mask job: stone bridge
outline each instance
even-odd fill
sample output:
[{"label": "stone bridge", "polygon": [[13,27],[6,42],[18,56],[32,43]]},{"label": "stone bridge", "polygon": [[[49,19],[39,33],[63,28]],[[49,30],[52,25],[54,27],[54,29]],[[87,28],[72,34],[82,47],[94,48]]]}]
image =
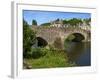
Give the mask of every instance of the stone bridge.
[{"label": "stone bridge", "polygon": [[45,45],[50,45],[54,44],[54,42],[60,39],[61,42],[59,42],[63,45],[62,46],[64,45],[64,41],[71,35],[73,34],[77,39],[80,35],[81,37],[83,38],[79,41],[84,42],[90,41],[90,31],[85,30],[78,27],[73,28],[69,27],[71,28],[61,27],[34,27],[32,28],[35,32],[36,30],[36,36],[39,41],[40,39],[40,44],[43,44],[41,42],[45,43]]}]

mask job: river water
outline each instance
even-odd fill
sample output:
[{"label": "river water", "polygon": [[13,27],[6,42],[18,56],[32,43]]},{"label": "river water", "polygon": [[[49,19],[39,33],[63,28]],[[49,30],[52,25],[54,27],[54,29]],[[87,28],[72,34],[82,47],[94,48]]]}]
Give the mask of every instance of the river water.
[{"label": "river water", "polygon": [[90,42],[70,42],[66,44],[68,45],[66,51],[69,58],[69,61],[73,62],[78,66],[90,66],[91,64],[91,46]]}]

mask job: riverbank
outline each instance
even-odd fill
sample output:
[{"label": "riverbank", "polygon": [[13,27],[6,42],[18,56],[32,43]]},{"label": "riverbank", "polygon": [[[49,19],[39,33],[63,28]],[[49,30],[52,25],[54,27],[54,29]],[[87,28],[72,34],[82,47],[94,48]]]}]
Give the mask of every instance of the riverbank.
[{"label": "riverbank", "polygon": [[60,50],[62,51],[52,50],[52,51],[48,49],[46,49],[46,54],[44,56],[34,59],[35,58],[24,59],[24,69],[29,69],[42,68],[49,68],[62,67],[71,67],[76,65],[74,63],[70,63],[68,59],[67,55],[64,51]]}]

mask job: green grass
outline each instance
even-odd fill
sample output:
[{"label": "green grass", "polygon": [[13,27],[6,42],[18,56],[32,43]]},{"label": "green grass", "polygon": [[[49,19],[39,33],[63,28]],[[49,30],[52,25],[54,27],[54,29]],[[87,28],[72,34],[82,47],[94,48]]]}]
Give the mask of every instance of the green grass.
[{"label": "green grass", "polygon": [[39,58],[35,59],[32,58],[28,59],[24,59],[24,61],[29,65],[27,66],[32,66],[33,70],[35,68],[48,68],[61,67],[70,67],[76,65],[73,63],[69,63],[68,58],[64,51],[59,50],[61,51],[54,50],[52,51],[48,49],[46,49],[46,53],[47,51],[46,55],[43,56]]}]

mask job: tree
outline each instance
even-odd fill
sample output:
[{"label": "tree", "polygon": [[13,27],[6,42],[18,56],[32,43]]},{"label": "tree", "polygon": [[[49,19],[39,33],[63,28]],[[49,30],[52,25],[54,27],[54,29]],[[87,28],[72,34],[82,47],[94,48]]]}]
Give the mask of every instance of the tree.
[{"label": "tree", "polygon": [[37,25],[37,21],[36,20],[32,20],[32,25]]},{"label": "tree", "polygon": [[56,21],[60,21],[59,17],[57,20],[56,18]]},{"label": "tree", "polygon": [[50,26],[52,24],[50,23],[45,23],[41,24],[41,26]]},{"label": "tree", "polygon": [[24,58],[28,57],[30,52],[31,52],[32,45],[35,43],[36,35],[35,37],[35,32],[29,27],[28,23],[24,20],[23,21],[23,54]]},{"label": "tree", "polygon": [[67,20],[63,20],[63,24],[66,24],[72,26],[78,26],[83,23],[81,19],[74,18]]},{"label": "tree", "polygon": [[77,25],[82,24],[82,20],[80,19],[74,18],[72,19],[71,19],[68,21],[71,26],[79,26]]},{"label": "tree", "polygon": [[63,20],[63,24],[68,24],[68,21],[67,20]]}]

